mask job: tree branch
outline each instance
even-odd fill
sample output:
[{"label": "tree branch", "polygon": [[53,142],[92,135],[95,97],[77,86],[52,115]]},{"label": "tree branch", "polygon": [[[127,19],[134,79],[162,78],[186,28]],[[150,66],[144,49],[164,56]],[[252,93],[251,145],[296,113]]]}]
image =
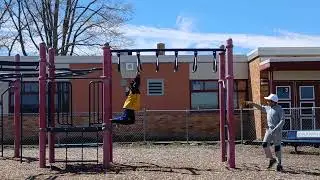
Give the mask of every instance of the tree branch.
[{"label": "tree branch", "polygon": [[[33,37],[33,34],[31,33],[32,31],[30,27],[30,25],[27,19],[26,24],[27,30],[30,38],[33,44],[37,49],[38,51],[39,49],[39,48]],[[27,17],[25,11],[23,3],[22,5],[22,11],[25,17]]]}]

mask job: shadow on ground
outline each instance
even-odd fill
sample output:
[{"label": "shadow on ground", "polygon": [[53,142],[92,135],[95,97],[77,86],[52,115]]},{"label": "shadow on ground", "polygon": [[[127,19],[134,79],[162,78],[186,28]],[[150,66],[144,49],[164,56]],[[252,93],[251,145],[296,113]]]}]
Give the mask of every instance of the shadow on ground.
[{"label": "shadow on ground", "polygon": [[[36,161],[40,160],[38,158],[30,157],[23,157],[22,160],[22,162],[30,163]],[[20,158],[8,157],[1,157],[0,160],[6,160],[15,161],[19,161],[20,163]]]},{"label": "shadow on ground", "polygon": [[[118,174],[128,171],[143,171],[162,172],[177,173],[181,174],[200,175],[200,172],[208,172],[215,171],[212,169],[202,169],[190,167],[178,167],[162,166],[155,164],[151,163],[139,162],[134,162],[136,163],[126,164],[114,164],[114,165],[110,170]],[[131,164],[136,164],[134,165]]]},{"label": "shadow on ground", "polygon": [[151,163],[139,162],[132,162],[129,164],[124,164],[116,163],[112,165],[109,169],[105,170],[101,164],[82,165],[80,164],[69,165],[62,167],[55,166],[51,166],[49,167],[51,170],[57,172],[55,173],[56,175],[63,174],[95,174],[99,173],[110,174],[114,173],[115,174],[121,174],[126,172],[135,171],[156,172],[176,173],[180,174],[199,175],[203,172],[212,172],[215,170],[211,169],[202,169],[190,167],[178,167],[162,166],[155,164]]},{"label": "shadow on ground", "polygon": [[[298,174],[309,175],[316,176],[320,176],[320,169],[312,169],[306,170],[302,168],[287,167],[283,167],[283,171],[279,172],[280,173],[293,174],[297,175]],[[237,170],[242,171],[275,171],[275,168],[267,169],[268,168],[263,168],[260,166],[256,164],[252,164],[246,165],[247,164],[242,164],[240,168],[237,168]]]}]

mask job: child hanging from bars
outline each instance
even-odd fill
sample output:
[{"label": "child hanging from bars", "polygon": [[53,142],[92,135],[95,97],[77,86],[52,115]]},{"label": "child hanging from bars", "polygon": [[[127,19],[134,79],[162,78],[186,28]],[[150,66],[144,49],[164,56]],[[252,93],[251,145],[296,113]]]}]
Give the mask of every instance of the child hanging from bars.
[{"label": "child hanging from bars", "polygon": [[135,122],[135,111],[138,111],[140,108],[140,89],[139,91],[140,85],[140,72],[137,72],[136,77],[130,82],[129,89],[126,93],[127,98],[126,99],[123,106],[123,112],[121,116],[111,119],[112,124],[113,123],[127,125],[134,124]]}]

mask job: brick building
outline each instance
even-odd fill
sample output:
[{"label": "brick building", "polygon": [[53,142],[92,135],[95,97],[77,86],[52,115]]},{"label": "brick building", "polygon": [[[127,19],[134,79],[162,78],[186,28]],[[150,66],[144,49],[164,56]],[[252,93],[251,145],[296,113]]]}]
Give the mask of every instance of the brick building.
[{"label": "brick building", "polygon": [[[138,113],[137,124],[115,130],[116,134],[123,133],[140,134],[143,128],[143,135],[155,139],[172,136],[184,138],[188,134],[189,140],[196,139],[217,139],[219,135],[218,73],[212,73],[213,64],[211,55],[199,55],[198,61],[198,71],[193,73],[192,69],[193,55],[179,55],[179,72],[173,72],[174,55],[159,55],[160,67],[160,72],[155,72],[155,63],[156,59],[154,55],[141,55],[142,71],[141,99],[142,111]],[[235,89],[234,104],[236,109],[240,109],[240,103],[245,100],[252,100],[259,103],[263,103],[263,98],[271,92],[279,94],[281,105],[286,108],[307,107],[318,106],[320,101],[316,93],[320,91],[319,81],[320,48],[260,48],[245,55],[234,55],[234,69]],[[89,110],[89,85],[90,79],[85,80],[58,80],[62,88],[68,81],[73,88],[64,88],[55,96],[65,103],[59,109],[67,114],[72,109],[72,114],[86,114]],[[132,55],[121,55],[121,71],[117,72],[117,57],[113,55],[113,72],[112,107],[115,115],[121,111],[125,96],[126,87],[131,78],[136,74],[135,66],[136,57]],[[242,111],[236,110],[235,115],[237,140],[241,133],[244,139],[263,139],[265,124],[265,116],[258,111]],[[23,86],[23,112],[33,114],[23,119],[24,125],[24,131],[33,133],[37,137],[37,119],[38,103],[38,91],[37,78],[28,78]],[[318,120],[316,111],[302,110],[288,110],[286,128],[318,128]],[[56,68],[84,69],[101,66],[102,56],[74,56],[72,57],[56,57]],[[3,107],[3,113],[13,113],[13,93],[4,94]],[[81,115],[74,121],[81,123],[86,122],[88,118]],[[39,57],[21,57],[21,61],[35,61]],[[102,72],[94,72],[87,77],[99,77]],[[1,82],[1,91],[5,90],[10,84]],[[13,57],[0,57],[3,60],[13,59]],[[10,127],[13,123],[9,120],[5,126]],[[12,132],[8,127],[7,131],[9,137]],[[212,109],[205,111],[202,109]]]}]

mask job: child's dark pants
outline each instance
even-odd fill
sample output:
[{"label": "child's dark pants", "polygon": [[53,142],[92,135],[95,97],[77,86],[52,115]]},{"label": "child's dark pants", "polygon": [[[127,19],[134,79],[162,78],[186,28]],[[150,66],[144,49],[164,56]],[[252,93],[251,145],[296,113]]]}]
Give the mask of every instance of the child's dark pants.
[{"label": "child's dark pants", "polygon": [[112,119],[112,123],[122,124],[127,125],[134,124],[135,122],[135,114],[134,110],[128,109],[124,109],[124,110],[121,116],[117,117]]}]

